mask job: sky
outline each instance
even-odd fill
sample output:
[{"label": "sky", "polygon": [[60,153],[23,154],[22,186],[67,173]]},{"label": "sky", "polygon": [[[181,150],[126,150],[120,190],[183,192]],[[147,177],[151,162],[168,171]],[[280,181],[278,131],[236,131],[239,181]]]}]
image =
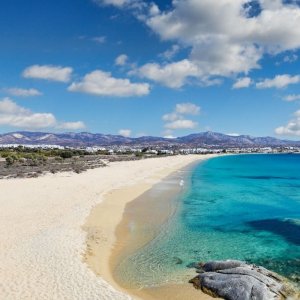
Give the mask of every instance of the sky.
[{"label": "sky", "polygon": [[214,131],[232,135],[247,134],[257,136],[270,136],[300,140],[300,0],[152,0],[2,0],[0,6],[0,133],[16,131],[71,132],[92,132],[136,137],[145,135],[175,137],[203,131]]}]

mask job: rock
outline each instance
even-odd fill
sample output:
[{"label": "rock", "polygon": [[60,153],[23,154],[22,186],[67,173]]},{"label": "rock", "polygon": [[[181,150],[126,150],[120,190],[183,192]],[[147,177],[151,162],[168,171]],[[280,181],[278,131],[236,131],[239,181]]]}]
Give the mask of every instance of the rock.
[{"label": "rock", "polygon": [[207,272],[210,272],[219,270],[230,269],[244,265],[244,263],[240,261],[234,260],[228,260],[226,261],[212,261],[205,263],[200,264],[203,270]]},{"label": "rock", "polygon": [[200,269],[200,267],[202,270],[202,266],[201,268],[200,265],[201,264],[193,262],[188,264],[187,263],[186,267],[192,269],[192,268],[196,269]]},{"label": "rock", "polygon": [[287,284],[285,280],[275,273],[264,268],[254,265],[246,264],[245,262],[234,260],[228,260],[226,261],[212,261],[205,263],[199,264],[202,268],[203,272],[198,275],[190,281],[194,286],[195,288],[200,289],[204,292],[214,297],[220,297],[229,300],[271,300],[294,299],[300,299],[296,296],[291,296],[294,292]]}]

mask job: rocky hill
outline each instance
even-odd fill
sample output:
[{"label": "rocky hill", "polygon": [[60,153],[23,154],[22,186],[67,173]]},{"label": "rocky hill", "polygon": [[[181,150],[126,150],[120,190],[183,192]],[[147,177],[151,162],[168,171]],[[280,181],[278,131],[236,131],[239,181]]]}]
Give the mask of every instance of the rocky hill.
[{"label": "rocky hill", "polygon": [[22,131],[3,134],[0,134],[0,144],[24,144],[39,145],[43,144],[52,145],[71,146],[75,147],[84,146],[111,146],[115,145],[142,146],[161,146],[163,145],[168,146],[175,145],[197,147],[256,147],[279,146],[300,146],[300,141],[294,141],[277,139],[272,137],[255,137],[247,135],[234,136],[213,132],[206,132],[191,134],[186,136],[170,139],[159,137],[147,136],[135,138],[125,137],[118,135],[112,135],[106,134],[82,132],[83,133],[58,133],[36,132],[26,132]]}]

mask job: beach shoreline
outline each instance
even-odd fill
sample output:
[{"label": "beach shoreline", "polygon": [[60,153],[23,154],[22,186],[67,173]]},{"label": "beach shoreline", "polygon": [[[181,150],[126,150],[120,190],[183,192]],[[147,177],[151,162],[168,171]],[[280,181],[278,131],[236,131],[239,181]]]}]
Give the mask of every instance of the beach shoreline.
[{"label": "beach shoreline", "polygon": [[[92,210],[101,203],[105,205],[112,204],[112,215],[107,214],[105,220],[108,230],[99,243],[110,249],[109,243],[114,241],[115,228],[122,218],[125,202],[123,191],[133,186],[137,186],[133,194],[130,190],[127,198],[128,202],[134,199],[155,184],[162,178],[188,164],[210,156],[191,155],[156,158],[144,160],[112,163],[107,167],[89,170],[82,174],[67,173],[51,174],[37,178],[11,179],[0,181],[0,201],[1,207],[0,230],[2,241],[0,248],[1,281],[0,292],[0,298],[9,299],[106,299],[130,299],[128,295],[112,285],[109,279],[95,273],[84,263],[84,255],[86,251],[86,233],[83,229]],[[103,196],[109,195],[112,191],[119,191],[123,203],[115,206]]]},{"label": "beach shoreline", "polygon": [[[189,299],[212,299],[200,291],[196,291],[191,285],[174,284],[153,289],[142,290],[138,289],[131,289],[122,285],[115,277],[114,270],[117,263],[121,256],[127,255],[124,250],[128,251],[124,244],[131,244],[131,251],[144,245],[156,236],[154,231],[146,236],[140,236],[138,241],[133,240],[129,243],[131,222],[127,217],[125,212],[129,205],[131,214],[134,214],[135,222],[135,227],[142,227],[146,223],[156,222],[157,228],[168,220],[174,209],[169,207],[162,210],[166,213],[157,214],[153,217],[150,212],[152,208],[155,209],[158,204],[155,198],[150,199],[150,203],[146,203],[145,194],[154,188],[154,186],[186,168],[191,168],[201,161],[214,157],[215,155],[205,155],[197,156],[193,160],[175,165],[171,168],[155,174],[148,182],[140,182],[130,187],[126,186],[120,189],[111,191],[104,197],[104,201],[95,207],[86,221],[84,228],[87,232],[87,250],[84,257],[85,261],[88,265],[98,276],[102,277],[118,290],[130,295],[133,299],[182,299],[183,295],[189,296]],[[173,190],[172,196],[175,197],[180,191],[178,178],[178,188]],[[106,237],[106,247],[102,242],[104,238],[103,232],[109,233]],[[194,275],[191,269],[191,277]],[[112,222],[112,216],[114,216],[114,220]]]}]

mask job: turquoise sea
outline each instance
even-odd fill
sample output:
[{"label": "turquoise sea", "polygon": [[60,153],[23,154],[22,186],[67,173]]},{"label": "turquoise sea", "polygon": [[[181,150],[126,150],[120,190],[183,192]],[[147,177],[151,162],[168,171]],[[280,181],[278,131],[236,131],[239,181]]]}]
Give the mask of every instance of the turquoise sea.
[{"label": "turquoise sea", "polygon": [[300,277],[300,155],[294,154],[278,155],[237,155],[217,157],[200,163],[192,168],[185,177],[185,189],[177,198],[172,200],[177,207],[176,213],[162,227],[158,235],[146,245],[124,259],[117,268],[117,272],[126,284],[130,283],[137,287],[155,287],[163,284],[185,282],[187,277],[191,272],[191,263],[195,262],[222,259],[238,259],[264,266],[281,274],[296,282]]}]

